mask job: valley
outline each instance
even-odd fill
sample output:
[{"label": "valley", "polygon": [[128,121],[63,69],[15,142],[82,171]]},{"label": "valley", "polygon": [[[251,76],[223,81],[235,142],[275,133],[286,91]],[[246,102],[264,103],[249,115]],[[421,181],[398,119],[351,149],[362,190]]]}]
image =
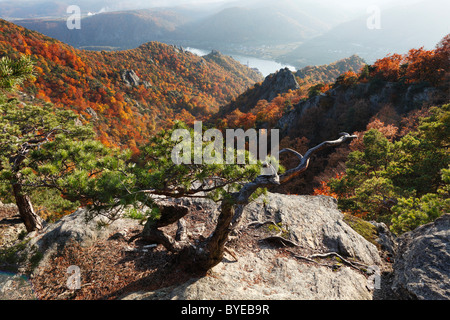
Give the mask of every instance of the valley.
[{"label": "valley", "polygon": [[[380,0],[379,10],[382,23],[379,29],[369,29],[366,24],[370,16],[363,4],[353,4],[353,9],[326,0],[325,4],[304,0],[281,0],[274,4],[269,1],[255,2],[248,0],[238,3],[196,6],[166,6],[129,10],[111,10],[103,9],[96,13],[91,13],[87,6],[82,6],[81,29],[69,30],[66,25],[67,15],[62,14],[59,6],[55,8],[55,14],[59,14],[58,18],[45,17],[25,18],[10,17],[10,21],[59,40],[77,48],[92,50],[116,50],[133,49],[146,42],[156,41],[179,46],[213,50],[262,59],[278,61],[284,64],[293,66],[298,69],[308,66],[328,64],[356,54],[370,63],[389,53],[404,53],[412,47],[423,47],[430,49],[444,36],[450,32],[450,27],[445,10],[439,10],[449,4],[444,0],[413,1],[408,4],[399,0],[397,5]],[[4,10],[5,16],[0,13],[0,17],[8,19],[8,10]]]},{"label": "valley", "polygon": [[[248,67],[252,69],[256,69],[265,77],[282,69],[287,67],[292,71],[296,71],[295,67],[288,65],[272,60],[267,55],[263,55],[267,58],[257,58],[251,49],[243,49],[242,52],[248,52],[248,55],[235,54],[227,52],[222,52],[220,53],[231,57],[235,60]],[[207,50],[188,47],[186,47],[185,50],[193,53],[199,56],[204,56],[211,52]]]}]

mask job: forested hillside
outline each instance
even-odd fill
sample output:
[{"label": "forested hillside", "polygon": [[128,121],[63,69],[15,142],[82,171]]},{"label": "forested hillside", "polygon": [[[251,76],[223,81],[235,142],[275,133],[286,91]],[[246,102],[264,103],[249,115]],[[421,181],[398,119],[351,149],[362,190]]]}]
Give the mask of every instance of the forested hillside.
[{"label": "forested hillside", "polygon": [[330,88],[316,84],[316,90],[310,90],[310,99],[302,101],[283,114],[277,124],[283,133],[282,147],[295,147],[302,152],[308,145],[329,139],[333,133],[345,131],[358,135],[358,139],[351,143],[350,149],[342,148],[332,153],[324,154],[317,158],[312,168],[298,181],[286,185],[278,191],[290,193],[310,193],[312,187],[317,186],[313,194],[324,194],[337,198],[341,210],[366,219],[385,222],[397,234],[412,230],[420,225],[433,221],[450,209],[449,179],[448,174],[450,159],[448,151],[450,120],[450,35],[446,35],[434,50],[412,49],[405,55],[392,54],[362,68],[360,72],[345,72]]},{"label": "forested hillside", "polygon": [[230,59],[226,64],[218,64],[211,59],[207,60],[175,47],[155,42],[144,44],[135,49],[115,52],[94,52],[75,49],[61,42],[0,19],[0,53],[13,59],[23,54],[30,55],[35,64],[35,81],[24,83],[22,91],[26,93],[29,100],[53,102],[58,107],[72,109],[88,121],[94,121],[100,139],[107,145],[123,145],[136,150],[136,146],[145,141],[160,128],[167,127],[176,120],[190,121],[194,118],[200,120],[217,111],[219,106],[224,104],[244,91],[254,83],[262,80],[262,75]]},{"label": "forested hillside", "polygon": [[274,74],[269,75],[264,82],[256,84],[235,99],[220,108],[219,112],[211,118],[219,125],[223,127],[228,126],[242,126],[246,128],[257,126],[274,126],[283,113],[302,100],[317,95],[326,91],[331,88],[339,76],[347,72],[358,72],[366,65],[360,57],[354,55],[348,58],[337,61],[328,65],[314,66],[309,66],[294,72],[287,69],[281,70]]},{"label": "forested hillside", "polygon": [[300,78],[303,82],[315,84],[319,82],[320,83],[334,83],[337,78],[342,74],[348,71],[352,71],[357,72],[366,64],[363,59],[356,55],[353,55],[347,58],[342,59],[327,65],[313,66],[308,66],[301,69],[295,72],[295,75]]},{"label": "forested hillside", "polygon": [[[286,69],[268,77],[263,83],[258,83],[227,105],[221,108],[220,114],[225,118],[216,120],[224,126],[247,127],[257,127],[278,126],[286,136],[306,137],[316,143],[328,138],[328,134],[342,130],[351,132],[365,128],[371,118],[381,111],[387,114],[384,118],[396,121],[412,111],[420,109],[424,103],[431,104],[435,101],[445,102],[449,95],[449,36],[445,36],[434,50],[426,50],[422,48],[412,49],[406,54],[391,54],[379,59],[372,65],[362,64],[359,58],[355,56],[329,65],[309,67],[293,73]],[[278,93],[269,99],[265,82],[272,82],[281,86],[269,85],[270,91]],[[364,66],[355,71],[356,66]],[[334,74],[341,74],[334,79]]]}]

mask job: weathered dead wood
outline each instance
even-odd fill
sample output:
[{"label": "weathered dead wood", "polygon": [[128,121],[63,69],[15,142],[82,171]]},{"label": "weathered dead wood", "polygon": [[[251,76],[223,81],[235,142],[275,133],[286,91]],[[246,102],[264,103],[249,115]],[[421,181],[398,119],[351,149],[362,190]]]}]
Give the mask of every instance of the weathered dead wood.
[{"label": "weathered dead wood", "polygon": [[225,247],[224,249],[224,253],[225,252],[229,254],[234,258],[236,262],[238,261],[238,257],[236,252],[233,249]]},{"label": "weathered dead wood", "polygon": [[[333,256],[338,258],[345,264],[359,271],[366,272],[366,271],[369,267],[366,265],[356,262],[352,262],[342,257],[342,256],[335,252],[331,252],[318,254],[314,254],[306,257],[295,254],[291,252],[290,253],[296,258],[301,259],[312,262],[316,263],[318,262],[312,259],[318,258],[325,259],[323,258],[328,258]],[[358,267],[356,264],[357,264],[363,267],[363,268]]]}]

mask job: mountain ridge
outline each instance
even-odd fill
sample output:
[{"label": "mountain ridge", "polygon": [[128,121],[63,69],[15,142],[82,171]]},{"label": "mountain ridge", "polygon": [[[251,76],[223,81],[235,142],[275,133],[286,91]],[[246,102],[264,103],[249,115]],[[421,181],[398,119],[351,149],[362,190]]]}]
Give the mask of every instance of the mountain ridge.
[{"label": "mountain ridge", "polygon": [[[88,47],[93,48],[110,47],[118,49],[132,49],[143,43],[154,40],[172,44],[189,41],[189,46],[195,46],[194,43],[202,43],[206,46],[222,49],[218,44],[229,42],[235,44],[265,43],[269,42],[274,43],[296,42],[305,40],[322,33],[344,19],[335,13],[339,10],[311,2],[303,5],[287,0],[279,1],[275,4],[266,1],[262,4],[240,3],[214,10],[210,9],[208,14],[201,11],[199,7],[187,8],[180,7],[144,9],[123,11],[105,12],[82,18],[81,23],[83,27],[79,30],[67,30],[64,19],[46,18],[24,19],[18,19],[14,22],[24,27],[41,32],[76,47]],[[116,38],[116,25],[121,25],[121,31],[126,37]]]},{"label": "mountain ridge", "polygon": [[328,65],[316,66],[309,66],[293,72],[286,68],[281,69],[265,78],[263,82],[257,83],[229,103],[221,107],[218,113],[212,116],[213,119],[226,118],[235,112],[239,112],[248,113],[258,108],[258,104],[265,103],[270,103],[276,98],[285,94],[289,95],[289,92],[304,92],[304,94],[300,93],[299,96],[306,97],[311,86],[321,85],[325,86],[335,82],[338,77],[348,71],[352,70],[359,71],[365,64],[364,60],[354,54],[353,56],[340,60],[334,62]]},{"label": "mountain ridge", "polygon": [[[51,102],[62,108],[71,108],[86,120],[91,121],[93,110],[97,116],[96,128],[102,141],[108,144],[127,146],[136,149],[136,143],[143,143],[151,134],[177,120],[201,119],[244,91],[252,84],[262,80],[262,75],[230,58],[226,58],[227,64],[219,65],[213,61],[209,61],[177,47],[157,42],[150,42],[133,49],[115,52],[78,50],[59,41],[0,19],[0,51],[12,58],[17,57],[22,54],[30,55],[35,63],[36,82],[26,82],[23,89],[34,102]],[[120,74],[123,69],[134,71],[138,77],[149,85],[128,86],[122,80]],[[219,83],[227,83],[227,87],[219,87]]]},{"label": "mountain ridge", "polygon": [[300,67],[308,65],[328,64],[334,61],[356,54],[364,58],[368,63],[372,63],[377,59],[390,53],[406,53],[409,49],[423,46],[427,49],[432,49],[437,42],[450,32],[450,24],[444,8],[448,8],[448,3],[444,0],[430,0],[408,5],[380,10],[380,29],[368,29],[367,24],[368,15],[340,24],[322,35],[308,40],[289,53],[278,57],[282,61]]}]

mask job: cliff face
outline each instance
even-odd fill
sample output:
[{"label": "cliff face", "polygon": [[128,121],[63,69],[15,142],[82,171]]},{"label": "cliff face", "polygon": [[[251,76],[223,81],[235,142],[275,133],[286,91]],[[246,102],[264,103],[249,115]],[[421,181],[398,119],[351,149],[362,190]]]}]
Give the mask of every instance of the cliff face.
[{"label": "cliff face", "polygon": [[254,108],[258,101],[263,100],[271,101],[280,94],[288,92],[290,90],[294,90],[299,89],[299,85],[293,73],[287,68],[285,68],[267,76],[264,81],[253,86],[230,103],[220,108],[219,116],[228,114],[237,109],[244,113],[248,112],[253,108]]},{"label": "cliff face", "polygon": [[339,85],[323,94],[304,100],[293,106],[291,110],[283,115],[276,125],[281,131],[281,136],[306,137],[316,143],[329,139],[339,132],[352,132],[364,130],[372,117],[386,107],[391,108],[399,115],[403,115],[424,105],[430,106],[436,104],[441,104],[449,100],[449,89],[437,88],[424,84],[415,84],[411,85],[379,81],[368,83],[360,83],[349,86]]},{"label": "cliff face", "polygon": [[259,88],[260,96],[260,100],[264,100],[271,101],[279,94],[284,93],[290,90],[294,90],[299,88],[299,85],[296,80],[294,75],[292,73],[287,67],[278,71],[277,73],[269,75],[261,85]]},{"label": "cliff face", "polygon": [[355,72],[359,72],[363,68],[366,63],[363,59],[356,55],[351,56],[326,65],[314,66],[308,66],[296,71],[295,75],[302,79],[306,80],[311,83],[331,83],[335,82],[338,77],[347,71],[352,70]]}]

